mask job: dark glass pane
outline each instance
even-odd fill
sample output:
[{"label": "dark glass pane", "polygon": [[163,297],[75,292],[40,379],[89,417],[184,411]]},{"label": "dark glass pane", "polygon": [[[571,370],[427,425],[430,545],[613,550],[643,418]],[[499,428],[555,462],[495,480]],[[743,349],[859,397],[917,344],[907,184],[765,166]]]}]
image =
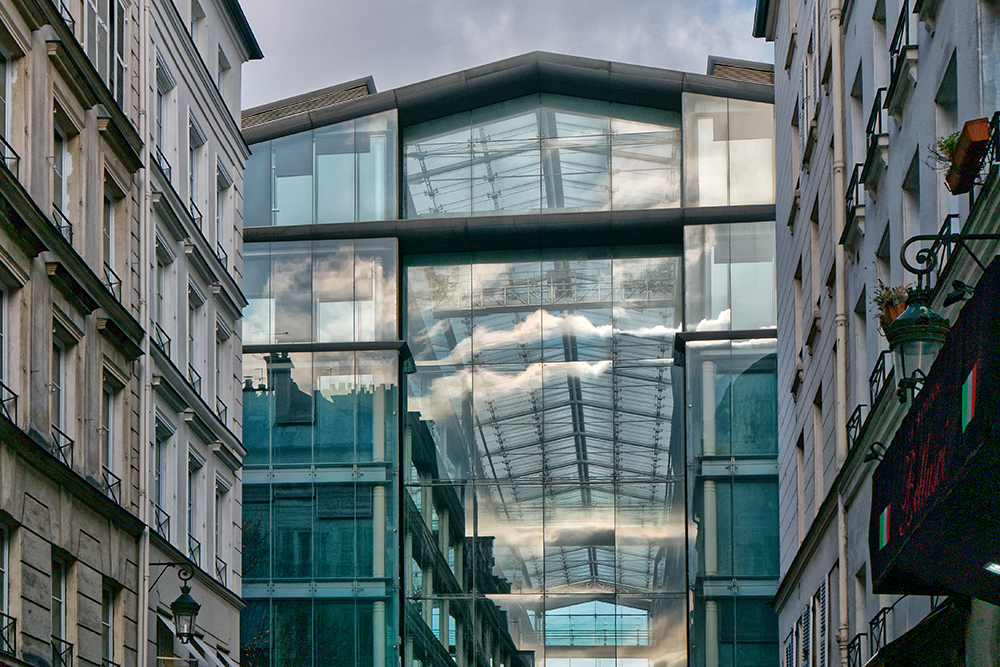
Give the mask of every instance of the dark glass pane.
[{"label": "dark glass pane", "polygon": [[736,568],[734,576],[755,576],[778,577],[778,566],[778,493],[776,481],[740,481],[733,482],[733,562]]},{"label": "dark glass pane", "polygon": [[247,162],[244,174],[244,210],[243,221],[245,227],[262,226],[270,226],[272,222],[271,209],[271,147],[270,142],[262,142],[251,147],[252,154]]},{"label": "dark glass pane", "polygon": [[274,464],[296,464],[307,463],[312,460],[313,411],[311,354],[305,353],[275,353],[268,354],[267,363],[269,385],[274,395],[272,438],[272,457]]},{"label": "dark glass pane", "polygon": [[240,624],[241,664],[256,667],[270,667],[272,663],[272,637],[270,623],[270,600],[248,600],[246,607],[240,612]]},{"label": "dark glass pane", "polygon": [[313,643],[312,602],[311,598],[301,600],[273,600],[274,667],[299,667],[312,664]]},{"label": "dark glass pane", "polygon": [[296,485],[274,485],[273,490],[274,560],[273,567],[273,578],[278,579],[307,579],[313,577],[313,488],[311,484],[298,484]]},{"label": "dark glass pane", "polygon": [[244,485],[243,490],[243,530],[242,572],[244,584],[261,583],[269,577],[271,556],[270,487],[266,485]]}]

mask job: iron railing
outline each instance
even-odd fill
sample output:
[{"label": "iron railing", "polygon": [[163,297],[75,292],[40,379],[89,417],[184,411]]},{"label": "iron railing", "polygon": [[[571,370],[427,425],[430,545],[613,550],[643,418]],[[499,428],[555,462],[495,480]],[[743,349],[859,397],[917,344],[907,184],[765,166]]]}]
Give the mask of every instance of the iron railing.
[{"label": "iron railing", "polygon": [[[965,243],[965,240],[974,240],[976,235],[967,235],[963,238],[955,229],[959,220],[959,214],[949,214],[945,219],[937,234],[932,236],[923,235],[912,237],[903,244],[900,255],[901,263],[906,270],[917,276],[917,288],[927,290],[933,290],[951,261],[953,255],[958,247],[963,247],[979,262],[977,257]],[[931,240],[931,245],[916,252],[915,261],[919,266],[912,265],[906,256],[906,252],[911,244]]]},{"label": "iron railing", "polygon": [[227,585],[227,563],[217,555],[215,559],[216,578],[225,586]]},{"label": "iron railing", "polygon": [[201,566],[201,542],[190,533],[188,536],[188,557],[197,565]]},{"label": "iron railing", "polygon": [[848,447],[849,451],[853,449],[860,435],[862,427],[864,423],[863,411],[867,406],[864,404],[859,404],[852,413],[846,424]]},{"label": "iron railing", "polygon": [[118,301],[121,301],[121,293],[122,281],[114,270],[106,263],[104,265],[104,285]]},{"label": "iron railing", "polygon": [[218,397],[216,397],[216,412],[218,416],[225,426],[227,422],[227,405]]},{"label": "iron railing", "polygon": [[193,221],[198,229],[202,231],[203,216],[199,209],[193,200],[189,200],[189,212]]},{"label": "iron railing", "polygon": [[57,205],[53,205],[53,224],[64,238],[72,245],[73,230],[73,226],[71,222]]},{"label": "iron railing", "polygon": [[887,349],[880,353],[878,358],[869,377],[869,389],[871,410],[874,410],[885,386],[888,384],[888,380],[892,371],[891,367],[887,369],[887,365],[886,360],[890,353]]},{"label": "iron railing", "polygon": [[16,424],[17,406],[17,400],[18,396],[8,387],[4,383],[0,382],[0,408],[8,419]]},{"label": "iron railing", "polygon": [[16,639],[17,635],[16,628],[16,618],[0,612],[0,653],[4,653],[10,655],[16,655]]},{"label": "iron railing", "polygon": [[121,478],[116,475],[106,466],[102,466],[102,473],[105,490],[108,496],[113,499],[116,503],[121,504]]},{"label": "iron railing", "polygon": [[110,659],[106,658],[102,660],[102,667],[121,667],[119,663],[114,662]]},{"label": "iron railing", "polygon": [[224,249],[221,243],[216,243],[216,254],[221,264],[228,270],[228,254]]},{"label": "iron railing", "polygon": [[863,181],[867,179],[878,150],[880,137],[887,133],[888,127],[888,114],[883,105],[883,95],[887,92],[885,87],[877,89],[866,127],[866,158],[861,177]]},{"label": "iron railing", "polygon": [[154,146],[154,160],[164,174],[167,181],[170,182],[171,180],[172,167],[167,159],[163,154],[159,146]]},{"label": "iron railing", "polygon": [[874,656],[888,643],[887,628],[887,622],[889,614],[893,611],[893,606],[881,608],[872,619],[869,624],[869,655]]},{"label": "iron railing", "polygon": [[169,541],[170,527],[170,515],[156,503],[151,501],[154,518],[154,524],[156,532]]},{"label": "iron railing", "polygon": [[907,51],[917,45],[917,22],[911,22],[909,0],[902,0],[901,9],[889,50],[890,64],[891,88],[895,88],[902,73],[902,68],[906,58]]},{"label": "iron railing", "polygon": [[201,393],[201,388],[202,376],[193,366],[189,364],[188,367],[188,378],[190,383],[197,393]]},{"label": "iron railing", "polygon": [[54,1],[53,3],[59,11],[60,15],[70,30],[70,32],[75,34],[75,19],[66,4],[60,1],[58,3]]},{"label": "iron railing", "polygon": [[53,667],[72,667],[73,663],[73,644],[70,643],[56,636],[52,636],[51,640],[52,650],[52,663]]},{"label": "iron railing", "polygon": [[857,163],[854,168],[845,195],[847,225],[849,226],[853,221],[855,217],[857,209],[865,205],[864,194],[864,185],[861,177],[864,167],[864,163]]},{"label": "iron railing", "polygon": [[848,667],[862,667],[865,663],[863,656],[863,651],[864,641],[867,637],[867,633],[859,633],[850,640],[847,649],[847,655]]},{"label": "iron railing", "polygon": [[53,448],[53,453],[68,467],[73,468],[73,458],[74,440],[54,424],[51,424],[51,433]]},{"label": "iron railing", "polygon": [[158,345],[168,358],[170,355],[170,348],[171,340],[169,336],[165,331],[158,323],[154,322],[153,337],[154,343]]},{"label": "iron railing", "polygon": [[19,175],[19,156],[5,139],[0,135],[0,155],[1,153],[4,166],[11,172],[16,180]]}]

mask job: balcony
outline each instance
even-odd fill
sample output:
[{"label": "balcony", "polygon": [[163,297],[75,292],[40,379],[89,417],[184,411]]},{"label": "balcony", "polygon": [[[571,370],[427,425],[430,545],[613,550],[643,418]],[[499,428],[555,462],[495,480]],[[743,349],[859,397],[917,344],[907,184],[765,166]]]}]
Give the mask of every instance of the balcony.
[{"label": "balcony", "polygon": [[105,492],[110,498],[120,505],[121,503],[121,478],[116,475],[106,466],[102,466],[102,475]]},{"label": "balcony", "polygon": [[121,300],[121,293],[122,281],[111,267],[106,262],[104,265],[104,285],[115,298],[120,302]]},{"label": "balcony", "polygon": [[887,94],[887,108],[892,115],[900,115],[910,93],[917,84],[918,36],[919,23],[911,19],[910,0],[903,0],[890,48],[890,82]]},{"label": "balcony", "polygon": [[17,395],[4,384],[0,381],[0,406],[5,417],[12,422],[16,424],[17,406]]},{"label": "balcony", "polygon": [[16,623],[16,619],[3,613],[0,613],[0,653],[11,655],[16,655],[16,640],[17,636]]},{"label": "balcony", "polygon": [[52,220],[53,224],[63,237],[72,245],[73,235],[73,225],[57,205],[53,205],[53,209]]},{"label": "balcony", "polygon": [[75,34],[75,20],[70,10],[65,3],[55,0],[52,3],[57,7],[60,15],[69,29],[71,33]]},{"label": "balcony", "polygon": [[68,467],[73,468],[73,456],[74,440],[54,424],[51,427],[52,453]]},{"label": "balcony", "polygon": [[73,644],[67,642],[60,638],[52,636],[51,640],[52,650],[52,667],[73,667]]},{"label": "balcony", "polygon": [[201,391],[202,376],[198,372],[190,363],[188,366],[188,379],[195,392],[200,395]]},{"label": "balcony", "polygon": [[11,172],[15,179],[18,179],[19,169],[19,162],[20,158],[7,141],[0,135],[0,156],[5,167]]},{"label": "balcony", "polygon": [[854,168],[845,195],[846,216],[845,225],[839,243],[851,252],[856,252],[861,239],[864,234],[865,206],[865,193],[864,184],[861,177],[865,164],[857,163]]},{"label": "balcony", "polygon": [[888,132],[889,126],[888,113],[883,105],[883,97],[886,92],[886,88],[880,88],[876,92],[873,104],[866,127],[866,158],[860,177],[867,190],[876,191],[877,183],[887,166],[888,160],[889,141]]},{"label": "balcony", "polygon": [[154,522],[154,529],[160,536],[169,541],[170,529],[170,516],[157,504],[151,501]]},{"label": "balcony", "polygon": [[154,151],[154,159],[157,165],[163,173],[167,181],[171,181],[172,168],[169,162],[163,154],[159,146],[154,146],[153,153]]},{"label": "balcony", "polygon": [[852,413],[846,425],[847,435],[848,451],[852,451],[859,438],[864,424],[864,410],[868,407],[864,404],[859,404]]},{"label": "balcony", "polygon": [[215,561],[216,578],[225,586],[227,586],[227,563],[219,557],[217,555]]},{"label": "balcony", "polygon": [[201,563],[201,545],[200,541],[190,534],[188,536],[188,556],[194,563],[200,567]]},{"label": "balcony", "polygon": [[114,662],[108,658],[104,658],[102,662],[102,667],[121,667],[119,663]]},{"label": "balcony", "polygon": [[227,422],[227,405],[218,397],[216,397],[216,414],[222,422],[225,426]]},{"label": "balcony", "polygon": [[170,348],[171,340],[169,336],[165,331],[158,323],[154,322],[153,341],[164,353],[169,359],[170,355]]}]

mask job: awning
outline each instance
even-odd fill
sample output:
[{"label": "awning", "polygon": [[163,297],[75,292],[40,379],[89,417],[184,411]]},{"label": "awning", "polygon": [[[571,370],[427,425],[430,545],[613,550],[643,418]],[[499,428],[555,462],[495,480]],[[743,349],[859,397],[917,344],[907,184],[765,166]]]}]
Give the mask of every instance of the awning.
[{"label": "awning", "polygon": [[1000,260],[994,260],[984,273],[971,300],[964,307],[924,383],[873,476],[869,543],[874,593],[917,594],[963,594],[1000,605],[1000,576],[984,569],[990,563],[1000,563],[1000,494],[996,488],[1000,477],[1000,323]]},{"label": "awning", "polygon": [[966,663],[965,658],[966,628],[969,612],[966,601],[953,598],[929,614],[925,619],[895,640],[887,644],[866,663],[866,667],[911,667],[915,665],[933,665],[937,667],[964,667]]}]

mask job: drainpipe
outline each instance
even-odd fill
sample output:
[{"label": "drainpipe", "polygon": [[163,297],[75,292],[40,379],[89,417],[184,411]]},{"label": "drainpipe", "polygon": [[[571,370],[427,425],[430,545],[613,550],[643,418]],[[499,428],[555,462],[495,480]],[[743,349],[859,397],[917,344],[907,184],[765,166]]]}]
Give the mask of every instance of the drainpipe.
[{"label": "drainpipe", "polygon": [[150,261],[153,256],[152,244],[155,236],[150,229],[151,190],[148,165],[150,161],[148,105],[148,64],[151,51],[150,22],[150,0],[144,0],[139,21],[139,90],[138,109],[139,131],[142,142],[141,193],[139,211],[140,241],[139,266],[140,300],[140,322],[144,331],[140,369],[141,378],[140,395],[140,425],[138,499],[139,515],[144,525],[140,541],[139,565],[141,574],[138,593],[137,640],[137,660],[139,667],[148,667],[149,591],[150,568],[149,561],[150,539],[148,521],[148,461],[152,405],[151,397],[150,318]]},{"label": "drainpipe", "polygon": [[[844,97],[840,0],[829,0],[832,86],[834,148],[832,176],[833,245],[835,250],[836,332],[835,379],[836,402],[835,410],[836,458],[838,471],[845,465],[848,452],[847,443],[847,371],[846,367],[847,333],[846,292],[844,264],[844,247],[839,243],[845,224]],[[847,544],[846,521],[843,497],[838,490],[838,551],[840,576],[838,583],[840,606],[839,630],[837,634],[841,666],[847,667],[848,624],[847,611]]]}]

